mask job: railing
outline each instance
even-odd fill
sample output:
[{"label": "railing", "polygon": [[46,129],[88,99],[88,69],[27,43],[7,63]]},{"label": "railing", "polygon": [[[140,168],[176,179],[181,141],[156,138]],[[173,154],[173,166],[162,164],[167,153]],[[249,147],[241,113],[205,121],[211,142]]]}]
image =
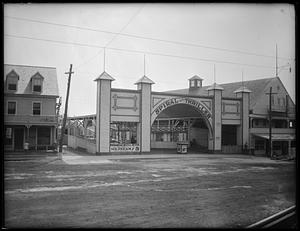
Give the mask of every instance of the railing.
[{"label": "railing", "polygon": [[272,111],[277,112],[286,112],[286,106],[272,105]]},{"label": "railing", "polygon": [[57,122],[57,118],[54,114],[54,116],[46,115],[48,116],[42,115],[5,115],[4,118],[4,122],[7,123],[9,122],[26,124],[30,125],[31,124],[56,124]]},{"label": "railing", "polygon": [[261,228],[297,228],[293,226],[296,226],[296,206],[293,206],[289,208],[273,215],[255,223],[245,228],[256,228],[254,229]]}]

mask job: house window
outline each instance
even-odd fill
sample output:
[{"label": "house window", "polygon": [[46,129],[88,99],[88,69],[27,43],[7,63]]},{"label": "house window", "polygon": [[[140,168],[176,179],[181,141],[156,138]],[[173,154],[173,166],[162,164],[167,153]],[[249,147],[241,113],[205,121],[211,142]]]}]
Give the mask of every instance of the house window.
[{"label": "house window", "polygon": [[15,83],[8,83],[8,90],[16,91],[17,89],[17,84]]},{"label": "house window", "polygon": [[32,79],[33,83],[32,81],[33,87],[33,91],[36,92],[41,92],[42,88],[42,80],[40,78],[39,78]]},{"label": "house window", "polygon": [[7,80],[6,85],[8,91],[16,91],[17,89],[17,85],[19,78],[18,74],[13,70],[8,74],[7,73],[6,82]]},{"label": "house window", "polygon": [[285,106],[285,98],[282,98],[282,105]]},{"label": "house window", "polygon": [[16,114],[16,102],[10,101],[8,103],[8,109],[7,113],[10,114],[14,114],[12,115]]},{"label": "house window", "polygon": [[274,97],[275,96],[271,95],[271,104],[274,105]]},{"label": "house window", "polygon": [[197,80],[197,87],[200,87],[200,82],[201,81]]},{"label": "house window", "polygon": [[33,115],[40,115],[41,113],[41,103],[39,102],[34,102],[33,105]]}]

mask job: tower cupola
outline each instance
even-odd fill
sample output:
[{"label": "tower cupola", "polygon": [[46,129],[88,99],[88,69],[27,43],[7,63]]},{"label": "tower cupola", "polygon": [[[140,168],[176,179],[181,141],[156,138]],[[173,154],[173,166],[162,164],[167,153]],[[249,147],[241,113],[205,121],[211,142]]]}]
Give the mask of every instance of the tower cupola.
[{"label": "tower cupola", "polygon": [[189,79],[189,88],[192,89],[197,89],[202,88],[202,83],[203,79],[196,75],[192,77]]}]

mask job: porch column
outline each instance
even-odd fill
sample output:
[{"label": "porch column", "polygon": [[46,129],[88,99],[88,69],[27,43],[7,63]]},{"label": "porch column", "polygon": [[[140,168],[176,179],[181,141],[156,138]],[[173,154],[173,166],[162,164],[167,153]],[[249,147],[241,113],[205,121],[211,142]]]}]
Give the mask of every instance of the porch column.
[{"label": "porch column", "polygon": [[100,154],[101,153],[106,153],[110,152],[110,120],[111,98],[111,82],[115,79],[105,72],[104,72],[95,80],[97,83],[97,94],[96,117],[96,153]]},{"label": "porch column", "polygon": [[222,124],[222,94],[223,88],[215,83],[207,89],[210,96],[213,96],[212,113],[213,126],[213,130],[212,139],[209,140],[209,149],[210,151],[212,147],[213,152],[216,153],[221,152],[222,130],[221,132]]},{"label": "porch column", "polygon": [[248,149],[249,147],[250,149],[249,142],[249,115],[250,99],[250,95],[251,91],[244,86],[243,86],[233,92],[236,93],[237,98],[240,98],[241,100],[241,107],[240,105],[241,113],[241,122],[242,122],[240,127],[241,131],[240,133],[241,135],[241,143],[243,150],[247,144]]},{"label": "porch column", "polygon": [[138,80],[135,84],[137,85],[137,89],[141,91],[140,96],[140,116],[139,131],[140,148],[140,152],[150,152],[151,144],[150,140],[151,138],[151,88],[153,83],[154,85],[154,82],[144,75],[142,78]]},{"label": "porch column", "polygon": [[290,158],[292,154],[291,151],[291,140],[288,140],[288,155]]}]

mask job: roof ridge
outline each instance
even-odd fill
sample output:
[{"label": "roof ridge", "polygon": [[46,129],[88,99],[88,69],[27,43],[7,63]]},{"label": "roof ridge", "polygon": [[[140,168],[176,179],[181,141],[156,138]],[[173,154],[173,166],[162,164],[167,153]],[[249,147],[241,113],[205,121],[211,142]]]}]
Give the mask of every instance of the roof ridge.
[{"label": "roof ridge", "polygon": [[56,67],[52,67],[46,66],[48,67],[44,66],[38,66],[28,65],[14,64],[6,64],[8,63],[4,64],[5,65],[15,66],[30,67],[46,68],[48,68],[56,69]]},{"label": "roof ridge", "polygon": [[225,83],[221,83],[218,85],[223,85],[237,83],[235,84],[239,83],[243,83],[244,81],[244,83],[258,81],[267,80],[271,81],[269,80],[274,79],[278,77],[269,77],[267,78],[258,79],[243,81],[233,82]]}]

